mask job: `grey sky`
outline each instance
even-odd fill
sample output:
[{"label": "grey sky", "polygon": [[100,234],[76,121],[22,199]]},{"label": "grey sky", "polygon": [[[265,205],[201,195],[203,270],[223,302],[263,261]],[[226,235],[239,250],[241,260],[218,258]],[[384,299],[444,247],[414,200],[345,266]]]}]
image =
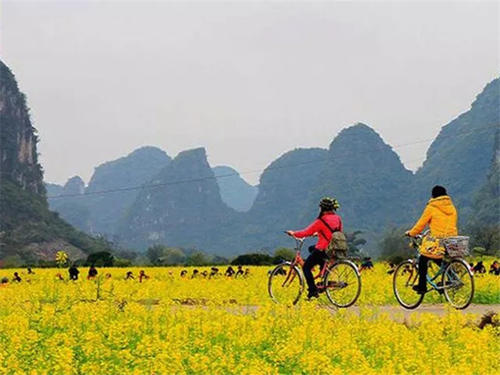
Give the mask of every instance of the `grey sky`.
[{"label": "grey sky", "polygon": [[[221,2],[72,1],[3,1],[1,5],[1,57],[15,73],[21,88],[27,95],[34,122],[41,135],[40,151],[47,181],[62,183],[69,177],[79,173],[87,182],[97,164],[122,156],[143,145],[156,145],[172,156],[188,148],[206,146],[211,165],[230,165],[240,171],[262,169],[281,154],[296,147],[327,147],[339,130],[356,122],[363,122],[375,128],[388,144],[395,145],[436,137],[440,127],[468,108],[475,97],[490,80],[499,75],[499,6],[497,2],[395,2],[391,3],[371,2]],[[428,143],[396,149],[408,168],[414,169],[422,163]],[[242,176],[253,183],[258,181],[259,173]]]}]

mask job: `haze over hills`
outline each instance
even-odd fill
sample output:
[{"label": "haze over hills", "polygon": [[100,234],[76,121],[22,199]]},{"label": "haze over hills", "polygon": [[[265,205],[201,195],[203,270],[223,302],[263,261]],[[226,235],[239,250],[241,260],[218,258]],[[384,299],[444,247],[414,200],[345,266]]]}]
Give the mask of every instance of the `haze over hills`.
[{"label": "haze over hills", "polygon": [[[262,174],[258,188],[249,186],[233,169],[225,167],[209,168],[204,149],[191,150],[179,154],[174,165],[167,164],[159,174],[144,184],[151,185],[190,180],[196,181],[142,190],[128,209],[123,209],[127,214],[125,219],[110,214],[110,221],[121,222],[119,229],[112,234],[122,246],[143,249],[158,242],[173,246],[196,247],[227,256],[251,250],[268,249],[289,245],[288,240],[281,234],[283,229],[303,227],[316,216],[318,200],[325,195],[337,197],[342,205],[340,211],[348,231],[361,230],[368,236],[374,238],[390,226],[410,225],[418,216],[425,204],[432,186],[439,183],[445,185],[457,203],[464,223],[466,215],[470,212],[474,194],[484,185],[495,149],[493,136],[499,125],[499,79],[487,85],[469,110],[445,126],[430,148],[424,166],[415,174],[405,168],[399,157],[369,125],[359,123],[340,132],[327,149],[296,149],[283,155],[269,165]],[[215,179],[215,175],[232,175],[228,177]]]},{"label": "haze over hills", "polygon": [[243,179],[241,177],[235,169],[227,166],[217,166],[212,168],[217,179],[217,183],[218,183],[222,200],[230,207],[237,211],[244,212],[248,211],[252,206],[256,197],[258,192],[258,188],[249,184]]},{"label": "haze over hills", "polygon": [[79,176],[73,177],[63,186],[42,183],[42,169],[37,160],[36,146],[37,136],[30,122],[25,100],[8,68],[2,64],[2,80],[0,84],[1,146],[1,208],[2,256],[20,255],[25,259],[48,256],[58,247],[64,246],[81,256],[100,247],[99,242],[75,230],[48,210],[45,189],[51,197],[49,206],[74,226],[90,234],[102,234],[124,248],[142,250],[154,244],[202,249],[225,256],[262,249],[270,251],[280,246],[289,246],[289,239],[282,235],[282,230],[302,228],[316,216],[318,200],[325,195],[338,197],[341,205],[340,211],[348,231],[363,230],[372,238],[389,226],[410,225],[423,208],[431,187],[438,183],[446,186],[459,207],[462,224],[476,220],[475,211],[484,216],[491,200],[498,203],[498,189],[493,188],[498,178],[497,168],[498,142],[500,95],[500,79],[494,80],[479,94],[470,109],[445,126],[429,149],[425,163],[415,175],[407,170],[391,147],[368,125],[358,124],[345,129],[332,141],[328,150],[319,148],[297,149],[287,152],[269,165],[262,174],[258,188],[248,185],[233,168],[209,166],[204,148],[182,151],[173,160],[163,151],[154,147],[141,148],[120,159],[104,163],[97,167],[87,187]]}]

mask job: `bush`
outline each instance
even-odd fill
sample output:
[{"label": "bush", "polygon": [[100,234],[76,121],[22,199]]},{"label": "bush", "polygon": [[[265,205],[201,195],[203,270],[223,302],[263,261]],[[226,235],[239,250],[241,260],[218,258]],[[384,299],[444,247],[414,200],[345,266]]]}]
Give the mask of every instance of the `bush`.
[{"label": "bush", "polygon": [[245,254],[241,255],[234,259],[231,263],[233,265],[272,265],[274,260],[274,258],[267,254],[256,253],[252,253],[250,254]]},{"label": "bush", "polygon": [[405,230],[401,228],[391,228],[386,231],[379,242],[378,247],[380,251],[380,259],[387,260],[395,264],[402,260],[410,257],[414,254],[414,250],[409,246],[409,240],[404,237]]},{"label": "bush", "polygon": [[112,267],[114,263],[114,257],[111,253],[103,251],[102,252],[98,252],[90,254],[87,258],[87,265],[94,265],[98,267]]}]

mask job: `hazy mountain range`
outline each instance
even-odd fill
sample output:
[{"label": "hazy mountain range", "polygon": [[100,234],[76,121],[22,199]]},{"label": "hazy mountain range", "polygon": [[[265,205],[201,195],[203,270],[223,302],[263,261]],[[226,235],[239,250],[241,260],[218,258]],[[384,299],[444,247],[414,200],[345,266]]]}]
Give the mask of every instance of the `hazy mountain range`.
[{"label": "hazy mountain range", "polygon": [[[316,218],[318,200],[325,195],[338,197],[341,205],[340,211],[347,230],[363,230],[372,238],[389,226],[408,225],[414,221],[424,206],[432,186],[438,183],[446,186],[457,204],[463,224],[474,217],[474,197],[481,192],[485,196],[491,193],[492,160],[498,151],[497,135],[500,124],[500,80],[496,79],[487,85],[468,110],[446,125],[429,148],[426,161],[416,173],[407,170],[394,150],[368,125],[356,124],[341,131],[332,141],[328,149],[312,148],[289,151],[270,164],[263,172],[258,187],[247,184],[233,168],[222,166],[210,167],[204,148],[184,151],[172,158],[156,147],[143,147],[119,159],[98,165],[87,187],[79,176],[71,177],[64,186],[45,183],[51,209],[75,227],[92,235],[103,235],[123,248],[143,250],[154,244],[197,248],[228,256],[251,250],[272,249],[290,242],[281,232],[286,229],[298,229]],[[27,148],[36,156],[36,137],[30,124],[24,138],[32,141],[11,143],[7,149],[2,141],[2,171],[10,170],[8,186],[15,185],[16,194],[32,194],[42,205],[46,205],[41,169],[35,158],[25,158]],[[5,99],[0,98],[0,112],[2,116],[2,140],[9,134],[18,134],[23,122],[6,116]],[[16,246],[24,249],[40,240],[29,238]],[[21,173],[11,160],[22,160],[26,172]],[[14,224],[2,227],[3,233],[11,233],[17,230]],[[8,89],[2,79],[0,83],[0,95]],[[23,108],[24,101],[13,105]]]}]

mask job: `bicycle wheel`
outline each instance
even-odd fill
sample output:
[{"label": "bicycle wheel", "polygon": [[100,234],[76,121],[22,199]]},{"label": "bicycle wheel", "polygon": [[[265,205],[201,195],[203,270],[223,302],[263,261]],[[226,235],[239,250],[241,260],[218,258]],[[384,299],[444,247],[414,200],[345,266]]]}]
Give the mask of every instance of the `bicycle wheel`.
[{"label": "bicycle wheel", "polygon": [[469,268],[468,264],[463,259],[453,259],[446,268],[442,278],[442,285],[444,285],[444,294],[448,302],[457,309],[465,309],[471,302],[474,294],[475,288],[473,275]]},{"label": "bicycle wheel", "polygon": [[270,296],[274,302],[282,304],[290,304],[295,305],[299,300],[304,288],[304,278],[301,272],[297,266],[292,266],[291,262],[285,262],[275,267],[271,272],[268,282],[268,291]]},{"label": "bicycle wheel", "polygon": [[413,286],[418,284],[418,270],[413,261],[407,260],[399,264],[394,272],[393,281],[393,290],[396,298],[400,305],[407,309],[414,309],[420,305],[424,297],[423,293],[422,295],[413,290]]},{"label": "bicycle wheel", "polygon": [[325,292],[328,298],[333,305],[340,308],[346,308],[354,304],[360,295],[361,289],[361,279],[357,267],[351,262],[347,260],[339,260],[326,270],[324,277]]}]

